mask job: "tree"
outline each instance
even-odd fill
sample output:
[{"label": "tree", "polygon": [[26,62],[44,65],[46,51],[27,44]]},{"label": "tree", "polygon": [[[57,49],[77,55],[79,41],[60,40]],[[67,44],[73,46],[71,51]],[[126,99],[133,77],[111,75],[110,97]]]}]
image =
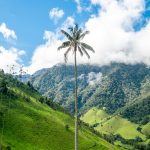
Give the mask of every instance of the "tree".
[{"label": "tree", "polygon": [[61,30],[62,34],[67,38],[67,41],[64,41],[61,46],[58,47],[58,50],[65,48],[67,48],[66,53],[65,51],[64,56],[65,62],[67,62],[68,54],[71,51],[73,51],[74,55],[74,63],[75,79],[75,115],[74,113],[75,119],[75,150],[78,150],[78,118],[78,103],[77,86],[77,52],[78,50],[82,57],[85,54],[89,59],[90,57],[90,56],[87,51],[88,50],[94,52],[95,52],[93,48],[89,45],[83,42],[82,43],[82,39],[90,32],[88,31],[84,31],[80,28],[79,28],[77,24],[74,24],[76,25],[69,28],[68,29],[69,32],[65,31],[66,30]]},{"label": "tree", "polygon": [[5,80],[3,79],[1,79],[0,82],[0,92],[3,92],[1,93],[6,94],[8,89],[7,88],[7,84]]}]

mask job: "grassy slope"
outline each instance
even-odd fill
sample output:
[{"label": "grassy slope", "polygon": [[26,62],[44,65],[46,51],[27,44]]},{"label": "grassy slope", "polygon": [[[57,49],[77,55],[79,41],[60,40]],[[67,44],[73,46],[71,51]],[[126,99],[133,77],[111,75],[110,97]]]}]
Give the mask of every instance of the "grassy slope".
[{"label": "grassy slope", "polygon": [[[2,144],[6,146],[10,146],[14,150],[22,150],[20,149],[27,150],[73,150],[74,146],[74,121],[70,116],[58,111],[52,109],[47,106],[36,101],[35,97],[38,97],[33,93],[31,98],[30,93],[24,93],[18,88],[14,88],[15,92],[16,93],[25,95],[31,99],[30,102],[25,101],[23,97],[20,96],[19,98],[10,99],[8,96],[0,95],[0,129],[2,129],[3,117],[4,119],[4,134],[2,137],[2,130],[0,130],[0,136]],[[88,150],[90,147],[90,150],[109,149],[116,149],[116,148],[104,140],[97,137],[92,133],[87,130],[84,126],[80,130],[80,150]],[[66,130],[65,127],[66,124],[68,124],[70,128],[69,130]]]},{"label": "grassy slope", "polygon": [[103,124],[103,126],[100,125],[96,127],[97,130],[102,132],[116,134],[120,134],[123,138],[128,139],[133,139],[139,136],[140,137],[144,140],[145,140],[145,136],[136,130],[138,126],[137,124],[132,123],[126,119],[120,117],[120,116],[116,116],[112,118]]},{"label": "grassy slope", "polygon": [[93,124],[98,123],[105,120],[108,116],[109,118],[109,116],[105,111],[98,109],[95,107],[94,108],[89,110],[82,118],[81,116],[81,120],[83,120],[83,121],[92,125]]},{"label": "grassy slope", "polygon": [[150,121],[148,124],[144,125],[142,129],[142,133],[144,133],[146,135],[150,135]]},{"label": "grassy slope", "polygon": [[[90,110],[83,116],[81,118],[84,122],[89,123],[91,125],[93,125],[95,123],[99,123],[99,124],[95,129],[101,132],[109,134],[111,133],[114,134],[120,134],[123,138],[128,139],[133,139],[137,137],[138,136],[145,140],[145,135],[137,131],[137,127],[140,125],[131,122],[126,119],[123,118],[119,116],[115,116],[111,118],[111,116],[110,115],[110,119],[107,120],[107,119],[109,116],[105,111],[97,109],[98,108],[94,108]],[[150,134],[150,124],[148,124],[144,126],[142,132],[145,133]],[[98,114],[100,115],[97,115]]]}]

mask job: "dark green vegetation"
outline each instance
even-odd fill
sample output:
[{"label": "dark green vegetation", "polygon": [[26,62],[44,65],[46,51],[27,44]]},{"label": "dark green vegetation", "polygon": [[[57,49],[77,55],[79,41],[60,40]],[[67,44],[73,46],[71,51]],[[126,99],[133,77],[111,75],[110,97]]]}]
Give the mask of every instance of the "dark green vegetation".
[{"label": "dark green vegetation", "polygon": [[[143,143],[148,144],[149,140],[150,132],[150,68],[149,68],[143,64],[130,65],[122,64],[110,64],[112,65],[102,67],[87,65],[78,65],[78,81],[79,105],[80,115],[85,114],[89,110],[94,107],[104,111],[108,116],[106,117],[108,121],[106,121],[102,128],[98,122],[93,122],[92,125],[96,129],[100,132],[105,131],[113,135],[119,134],[118,138],[122,143],[132,145],[134,142],[135,147],[140,145],[136,145],[138,141],[138,137],[142,138]],[[65,108],[72,113],[74,112],[74,97],[73,93],[74,89],[74,73],[72,65],[57,65],[49,69],[44,69],[37,72],[29,79],[33,85],[40,93],[53,99],[54,102],[57,102]],[[92,117],[92,114],[88,119],[87,123],[90,123]],[[118,126],[116,127],[116,123]],[[129,140],[128,142],[125,140]]]},{"label": "dark green vegetation", "polygon": [[[49,99],[41,97],[34,89],[31,84],[28,83],[27,85],[23,84],[15,79],[10,75],[5,75],[1,70],[0,73],[0,131],[0,144],[3,150],[63,150],[74,150],[74,121],[71,116],[65,114],[63,109],[56,104],[52,103]],[[111,149],[116,149],[115,147],[104,140],[98,137],[94,133],[90,132],[88,128],[82,124],[80,124],[80,128],[79,135],[80,142],[79,146],[80,150],[86,150],[90,149],[93,150],[108,149],[113,150]],[[48,104],[52,107],[50,107],[44,103]]]},{"label": "dark green vegetation", "polygon": [[[144,121],[150,113],[150,104],[149,100],[150,92],[150,69],[146,67],[146,66],[142,64],[135,65],[115,64],[111,64],[113,65],[100,67],[96,66],[86,65],[78,65],[78,79],[79,107],[81,114],[93,107],[105,108],[105,110],[109,113],[121,112],[123,116],[129,119],[134,122],[139,123]],[[74,71],[72,65],[58,65],[48,69],[44,69],[37,72],[30,78],[30,80],[34,87],[42,94],[51,98],[55,102],[57,102],[65,108],[71,112],[74,112],[74,93],[73,95],[74,87]],[[120,110],[120,108],[124,108],[124,111]]]}]

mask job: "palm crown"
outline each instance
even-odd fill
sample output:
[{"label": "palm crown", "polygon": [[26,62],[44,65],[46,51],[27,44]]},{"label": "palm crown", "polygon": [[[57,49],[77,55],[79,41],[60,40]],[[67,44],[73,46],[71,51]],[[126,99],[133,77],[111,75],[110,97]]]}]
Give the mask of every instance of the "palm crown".
[{"label": "palm crown", "polygon": [[64,30],[61,30],[62,33],[67,37],[67,41],[63,42],[61,46],[58,47],[58,51],[59,50],[63,48],[67,48],[66,52],[64,54],[65,62],[67,62],[67,57],[69,52],[72,51],[74,52],[78,50],[82,57],[84,53],[89,59],[90,57],[90,56],[87,51],[87,50],[90,51],[95,52],[93,48],[89,45],[83,42],[81,42],[82,40],[85,36],[86,35],[90,32],[88,31],[84,31],[80,28],[79,28],[77,24],[73,27],[68,28],[69,32],[70,31],[69,33]]}]

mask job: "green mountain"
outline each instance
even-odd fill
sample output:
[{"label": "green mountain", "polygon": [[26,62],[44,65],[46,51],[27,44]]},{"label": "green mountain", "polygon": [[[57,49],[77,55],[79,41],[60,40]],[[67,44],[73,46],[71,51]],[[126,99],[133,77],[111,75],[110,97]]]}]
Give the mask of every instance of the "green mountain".
[{"label": "green mountain", "polygon": [[[78,66],[78,92],[79,106],[81,118],[85,123],[88,123],[91,128],[93,128],[106,139],[114,143],[114,144],[122,146],[128,149],[149,149],[150,141],[150,68],[149,68],[143,64],[130,65],[124,64],[112,64],[107,66],[81,65]],[[37,72],[30,78],[30,81],[35,88],[42,94],[52,99],[59,104],[72,113],[74,112],[74,93],[73,95],[74,87],[74,69],[72,65],[65,65],[57,65],[49,69],[44,69]]]},{"label": "green mountain", "polygon": [[[126,117],[132,121],[137,122],[142,122],[150,113],[149,97],[145,96],[150,94],[150,68],[149,68],[143,64],[132,65],[120,64],[110,64],[112,65],[102,67],[89,65],[78,65],[78,89],[79,97],[78,95],[79,103],[79,108],[81,114],[87,111],[93,107],[105,108],[107,113],[115,113],[126,106],[126,110],[121,114]],[[43,95],[53,99],[53,101],[58,103],[66,109],[72,113],[74,112],[74,93],[73,95],[74,87],[74,69],[72,65],[57,65],[49,69],[44,69],[37,72],[30,78],[30,81],[36,90],[37,89]],[[129,115],[128,109],[134,110],[134,114]],[[139,113],[136,111],[140,111],[140,115],[136,115]],[[138,104],[138,110],[136,108]],[[135,116],[137,117],[135,120]]]},{"label": "green mountain", "polygon": [[[56,104],[51,102],[49,99],[41,97],[34,89],[31,84],[27,83],[27,85],[20,82],[15,79],[10,75],[6,75],[0,70],[0,145],[3,150],[73,150],[74,144],[74,121],[72,117],[64,112],[64,110]],[[111,144],[100,138],[90,131],[88,127],[87,127],[81,123],[80,126],[79,138],[80,140],[80,150],[89,150],[87,149],[96,150],[104,149],[108,150],[108,149],[112,150],[118,149]],[[46,105],[49,104],[50,106]]]}]

